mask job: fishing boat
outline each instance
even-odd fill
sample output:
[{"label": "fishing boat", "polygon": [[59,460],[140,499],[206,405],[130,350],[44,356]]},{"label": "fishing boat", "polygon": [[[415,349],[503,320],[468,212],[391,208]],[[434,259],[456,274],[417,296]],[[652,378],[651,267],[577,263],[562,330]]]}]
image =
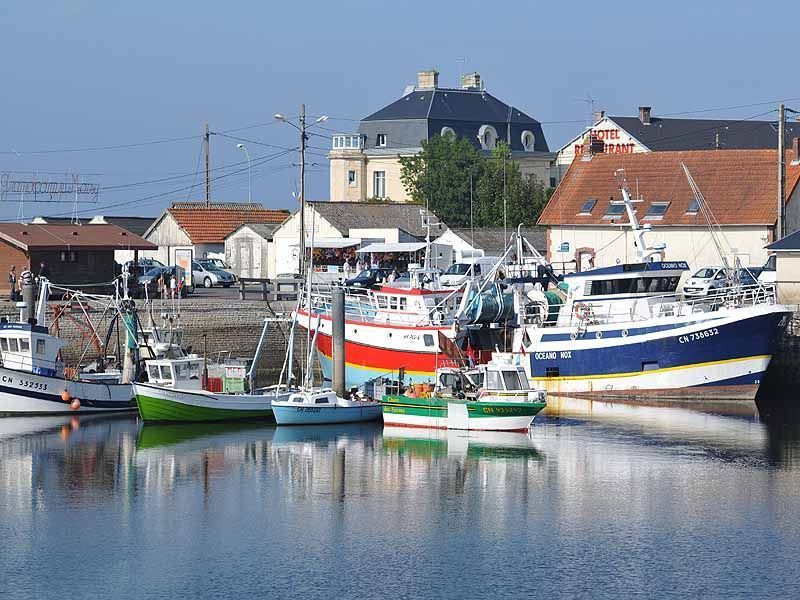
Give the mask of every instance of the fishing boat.
[{"label": "fishing boat", "polygon": [[[550,394],[573,396],[639,396],[694,399],[753,399],[792,313],[776,301],[774,285],[744,285],[733,277],[725,288],[703,298],[682,298],[678,291],[679,279],[690,266],[684,261],[664,261],[664,244],[648,245],[648,226],[640,227],[623,171],[616,172],[622,196],[622,201],[633,234],[638,261],[568,274],[557,291],[546,293],[532,286],[515,286],[516,319],[514,346],[533,384],[544,386]],[[704,197],[684,165],[685,173],[701,210],[709,221],[709,231],[724,263],[728,267],[722,239],[718,239]]]},{"label": "fishing boat", "polygon": [[[89,380],[82,378],[80,372],[75,372],[75,378],[65,378],[65,369],[59,354],[65,343],[56,336],[51,335],[46,324],[46,303],[50,289],[49,281],[39,278],[39,303],[33,303],[32,287],[28,302],[21,303],[19,322],[9,322],[4,316],[0,321],[0,414],[50,414],[135,411],[136,407],[132,389],[129,383],[121,383],[118,378]],[[32,286],[32,279],[25,284]]]},{"label": "fishing boat", "polygon": [[322,388],[307,388],[290,394],[286,400],[273,401],[272,406],[276,423],[280,425],[307,425],[349,423],[373,421],[381,419],[381,402],[366,399],[338,397],[332,389]]},{"label": "fishing boat", "polygon": [[536,415],[547,405],[544,391],[531,389],[524,369],[514,362],[514,357],[507,354],[497,354],[489,363],[473,368],[443,368],[438,370],[436,382],[432,393],[422,384],[417,384],[402,393],[389,393],[382,396],[383,418],[386,425],[486,431],[527,431]]},{"label": "fishing boat", "polygon": [[141,418],[146,422],[181,421],[185,422],[220,421],[242,419],[272,419],[271,403],[276,398],[285,397],[286,393],[282,394],[276,391],[267,391],[258,394],[236,393],[217,393],[203,389],[204,359],[194,354],[184,358],[151,360],[146,362],[147,382],[133,384],[136,401]]}]

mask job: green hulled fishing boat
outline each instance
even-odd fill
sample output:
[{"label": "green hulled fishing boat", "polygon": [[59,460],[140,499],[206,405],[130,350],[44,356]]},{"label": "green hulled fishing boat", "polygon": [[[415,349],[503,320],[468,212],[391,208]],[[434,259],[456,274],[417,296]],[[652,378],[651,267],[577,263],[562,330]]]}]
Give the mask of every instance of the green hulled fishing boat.
[{"label": "green hulled fishing boat", "polygon": [[546,406],[545,392],[541,390],[531,390],[523,368],[513,363],[513,357],[498,354],[490,363],[472,369],[444,368],[438,370],[435,388],[431,394],[418,384],[402,393],[382,395],[383,422],[387,425],[487,431],[527,431],[536,415]]},{"label": "green hulled fishing boat", "polygon": [[285,399],[289,392],[256,394],[234,393],[236,394],[210,392],[202,389],[202,359],[191,356],[184,358],[147,361],[148,383],[133,383],[136,401],[141,418],[146,422],[184,422],[223,421],[241,419],[274,419],[271,404],[273,399]]}]

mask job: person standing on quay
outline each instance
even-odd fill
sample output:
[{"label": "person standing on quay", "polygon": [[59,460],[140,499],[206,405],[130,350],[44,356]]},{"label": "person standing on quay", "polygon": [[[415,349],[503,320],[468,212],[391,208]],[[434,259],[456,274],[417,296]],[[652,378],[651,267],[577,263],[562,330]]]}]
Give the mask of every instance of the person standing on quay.
[{"label": "person standing on quay", "polygon": [[16,271],[16,266],[12,265],[9,272],[8,277],[9,289],[10,301],[14,302],[17,298],[17,289],[18,281]]}]

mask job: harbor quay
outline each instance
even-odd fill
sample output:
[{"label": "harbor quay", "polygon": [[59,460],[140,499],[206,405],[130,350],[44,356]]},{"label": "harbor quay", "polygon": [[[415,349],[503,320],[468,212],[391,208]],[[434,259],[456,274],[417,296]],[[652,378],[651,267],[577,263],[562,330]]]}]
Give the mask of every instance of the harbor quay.
[{"label": "harbor quay", "polygon": [[[287,354],[292,312],[296,306],[296,301],[288,300],[264,302],[255,295],[253,300],[189,297],[179,302],[179,323],[183,330],[185,346],[200,357],[206,355],[209,363],[227,359],[251,359],[256,352],[265,318],[275,319],[268,328],[265,349],[256,368],[256,381],[259,386],[273,385],[277,382]],[[793,306],[792,318],[779,342],[765,377],[760,386],[759,398],[786,399],[800,382],[800,306]],[[61,319],[59,334],[66,342],[62,350],[64,360],[70,364],[86,364],[97,358],[89,345],[83,321],[77,320]],[[296,370],[307,355],[308,337],[301,330],[294,337],[294,360]],[[719,406],[730,401],[717,399],[698,394],[685,397],[693,404],[702,403]],[[12,320],[19,316],[14,304],[3,300],[0,304],[0,316]],[[90,313],[99,336],[104,338],[109,326],[109,319],[96,321],[96,315]],[[170,312],[172,307],[155,301],[152,313],[157,319],[162,312]],[[313,366],[317,380],[322,376],[319,362],[315,360]],[[142,301],[137,301],[143,319],[147,319]],[[750,403],[750,401],[733,400],[733,403]]]}]

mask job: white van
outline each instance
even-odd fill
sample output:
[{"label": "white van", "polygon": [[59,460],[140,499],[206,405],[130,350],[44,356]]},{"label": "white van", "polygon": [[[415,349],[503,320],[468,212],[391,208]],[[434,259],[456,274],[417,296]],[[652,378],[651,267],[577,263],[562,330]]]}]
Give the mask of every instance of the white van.
[{"label": "white van", "polygon": [[471,277],[478,278],[492,269],[492,267],[501,259],[498,257],[491,257],[486,256],[480,257],[468,258],[453,264],[440,276],[440,285],[447,287],[456,287],[462,285],[465,281]]}]

